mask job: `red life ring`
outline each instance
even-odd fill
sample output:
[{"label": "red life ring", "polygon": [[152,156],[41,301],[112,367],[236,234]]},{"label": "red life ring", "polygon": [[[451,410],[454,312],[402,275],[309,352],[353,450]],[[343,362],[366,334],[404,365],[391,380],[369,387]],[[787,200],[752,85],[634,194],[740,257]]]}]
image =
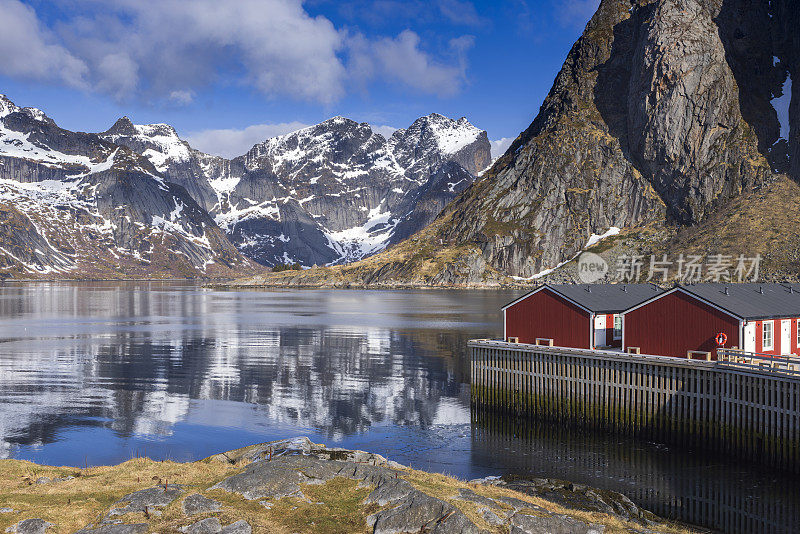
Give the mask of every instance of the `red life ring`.
[{"label": "red life ring", "polygon": [[715,339],[718,346],[723,347],[727,341],[727,336],[725,333],[721,332],[719,333],[718,333]]}]

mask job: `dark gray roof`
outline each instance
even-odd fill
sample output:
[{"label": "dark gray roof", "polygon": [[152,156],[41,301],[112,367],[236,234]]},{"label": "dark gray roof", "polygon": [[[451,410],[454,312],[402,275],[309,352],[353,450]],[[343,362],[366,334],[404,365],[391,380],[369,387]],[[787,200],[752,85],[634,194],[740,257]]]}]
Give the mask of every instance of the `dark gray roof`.
[{"label": "dark gray roof", "polygon": [[663,292],[661,288],[651,284],[546,284],[505,306],[506,308],[544,287],[548,288],[594,313],[604,313],[608,314],[621,312],[654,297]]},{"label": "dark gray roof", "polygon": [[766,283],[698,283],[679,287],[684,290],[701,298],[743,319],[753,320],[786,317],[800,317],[800,285],[796,284]]}]

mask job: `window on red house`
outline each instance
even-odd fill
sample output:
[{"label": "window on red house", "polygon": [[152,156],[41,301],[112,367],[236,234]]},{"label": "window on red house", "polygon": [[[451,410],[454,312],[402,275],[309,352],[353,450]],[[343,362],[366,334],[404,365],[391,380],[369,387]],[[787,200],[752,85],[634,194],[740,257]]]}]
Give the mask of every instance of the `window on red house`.
[{"label": "window on red house", "polygon": [[773,321],[764,321],[762,325],[762,349],[765,351],[772,350],[774,349],[773,338]]}]

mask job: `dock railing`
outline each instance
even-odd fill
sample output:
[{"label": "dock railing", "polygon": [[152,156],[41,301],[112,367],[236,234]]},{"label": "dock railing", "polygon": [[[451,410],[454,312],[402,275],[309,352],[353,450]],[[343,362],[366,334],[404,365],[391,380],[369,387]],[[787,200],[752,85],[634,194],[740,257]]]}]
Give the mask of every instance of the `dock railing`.
[{"label": "dock railing", "polygon": [[[639,347],[631,347],[626,353],[620,350],[584,349],[554,346],[552,340],[545,340],[550,343],[542,342],[539,338],[535,344],[527,344],[516,341],[508,342],[498,339],[474,339],[469,343],[479,343],[489,346],[503,347],[510,345],[514,348],[542,351],[552,350],[562,354],[573,354],[591,357],[631,359],[659,362],[669,362],[675,364],[682,362],[703,367],[725,367],[762,372],[773,372],[800,377],[800,356],[792,354],[773,355],[765,353],[749,352],[735,348],[716,348],[716,361],[704,357],[700,359],[687,357],[650,355],[640,353]],[[697,354],[711,354],[706,352],[697,351]]]},{"label": "dock railing", "polygon": [[472,406],[480,410],[499,411],[534,419],[576,423],[661,440],[732,453],[800,472],[800,358],[792,355],[778,356],[750,353],[734,349],[718,349],[713,360],[626,353],[619,350],[593,350],[489,340],[473,340],[468,343],[471,362]]},{"label": "dock railing", "polygon": [[800,376],[800,357],[792,354],[784,355],[774,355],[762,353],[748,352],[740,349],[726,348],[719,348],[717,351],[717,360],[721,365],[744,369],[775,371],[791,375]]}]

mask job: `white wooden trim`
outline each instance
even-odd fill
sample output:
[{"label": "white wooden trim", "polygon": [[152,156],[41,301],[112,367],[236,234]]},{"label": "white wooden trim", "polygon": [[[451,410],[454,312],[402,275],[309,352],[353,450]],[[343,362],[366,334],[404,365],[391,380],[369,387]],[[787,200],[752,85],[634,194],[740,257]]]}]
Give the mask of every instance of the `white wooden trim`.
[{"label": "white wooden trim", "polygon": [[502,309],[503,315],[503,339],[506,340],[508,339],[507,330],[507,323],[506,308]]},{"label": "white wooden trim", "polygon": [[[615,314],[610,314],[612,319],[611,318],[612,324],[612,341],[622,340],[622,313],[617,313]],[[616,329],[616,317],[619,317],[621,325],[620,332],[620,337],[615,337]]]},{"label": "white wooden trim", "polygon": [[577,306],[588,313],[593,313],[591,310],[573,300],[559,292],[550,286],[545,284],[540,287],[534,290],[504,306],[501,309],[505,310],[510,307],[522,301],[544,289],[549,289],[553,293],[559,297]]},{"label": "white wooden trim", "polygon": [[621,313],[620,315],[622,323],[622,332],[621,347],[623,352],[627,352],[625,340],[625,319],[624,314]]}]

